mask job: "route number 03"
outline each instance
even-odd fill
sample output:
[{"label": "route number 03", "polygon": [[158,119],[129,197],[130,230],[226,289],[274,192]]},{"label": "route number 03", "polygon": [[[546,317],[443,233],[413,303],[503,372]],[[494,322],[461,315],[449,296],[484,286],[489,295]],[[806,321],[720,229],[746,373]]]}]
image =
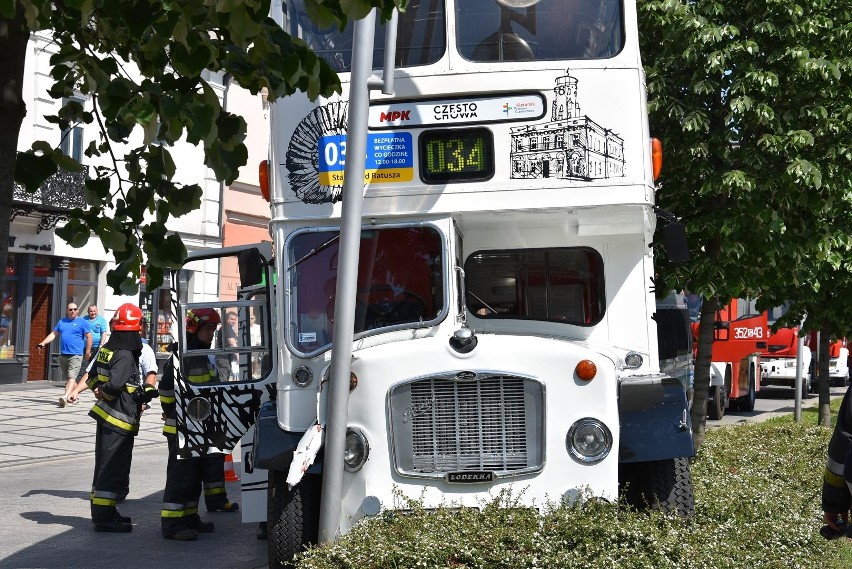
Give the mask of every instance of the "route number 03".
[{"label": "route number 03", "polygon": [[332,141],[327,143],[323,149],[323,153],[326,165],[330,167],[336,166],[345,167],[346,143],[345,139],[336,142]]}]

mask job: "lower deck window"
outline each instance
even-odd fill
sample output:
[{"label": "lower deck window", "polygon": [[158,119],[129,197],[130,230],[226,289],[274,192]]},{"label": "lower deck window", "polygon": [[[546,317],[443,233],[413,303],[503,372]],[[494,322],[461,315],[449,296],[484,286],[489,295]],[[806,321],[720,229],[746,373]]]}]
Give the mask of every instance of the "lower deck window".
[{"label": "lower deck window", "polygon": [[465,264],[467,305],[476,318],[506,318],[554,321],[583,326],[594,325],[602,319],[605,308],[605,295],[603,261],[598,252],[590,248],[554,248],[546,249],[479,251],[470,256]]}]

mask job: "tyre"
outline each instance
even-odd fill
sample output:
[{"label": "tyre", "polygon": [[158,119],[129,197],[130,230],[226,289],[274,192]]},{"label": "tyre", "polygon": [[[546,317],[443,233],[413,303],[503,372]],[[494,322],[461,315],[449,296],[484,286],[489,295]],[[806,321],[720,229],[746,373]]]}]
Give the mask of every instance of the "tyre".
[{"label": "tyre", "polygon": [[808,375],[803,375],[801,385],[801,399],[807,399],[810,395],[812,388],[810,378]]},{"label": "tyre", "polygon": [[691,519],[694,515],[694,498],[689,461],[684,457],[663,460],[621,464],[619,472],[620,491],[627,504],[641,511],[654,510],[675,514],[686,519]]},{"label": "tyre", "polygon": [[755,409],[756,389],[755,377],[753,368],[751,367],[749,375],[749,389],[746,395],[738,399],[738,408],[740,411],[751,412]]},{"label": "tyre", "polygon": [[720,420],[724,417],[725,411],[725,400],[722,386],[711,386],[708,395],[708,417],[712,420]]},{"label": "tyre", "polygon": [[286,478],[287,473],[282,471],[270,471],[267,496],[267,520],[269,567],[280,568],[292,567],[291,562],[294,556],[309,546],[317,543],[322,479],[320,475],[307,475],[292,489],[287,489]]},{"label": "tyre", "polygon": [[844,377],[833,378],[831,385],[837,387],[844,387],[848,385],[849,381],[849,376],[847,372],[847,375]]}]

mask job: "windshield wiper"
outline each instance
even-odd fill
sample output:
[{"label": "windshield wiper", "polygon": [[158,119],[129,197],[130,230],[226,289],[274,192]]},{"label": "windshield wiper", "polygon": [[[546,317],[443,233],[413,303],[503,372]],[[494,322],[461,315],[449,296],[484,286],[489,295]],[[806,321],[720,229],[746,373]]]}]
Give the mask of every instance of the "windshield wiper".
[{"label": "windshield wiper", "polygon": [[468,290],[467,293],[471,295],[474,299],[483,304],[483,306],[492,312],[492,313],[497,314],[497,310],[491,306],[474,293],[473,292]]},{"label": "windshield wiper", "polygon": [[339,233],[332,237],[310,251],[287,268],[287,272],[288,271],[297,266],[297,265],[321,252],[337,241],[340,237]]}]

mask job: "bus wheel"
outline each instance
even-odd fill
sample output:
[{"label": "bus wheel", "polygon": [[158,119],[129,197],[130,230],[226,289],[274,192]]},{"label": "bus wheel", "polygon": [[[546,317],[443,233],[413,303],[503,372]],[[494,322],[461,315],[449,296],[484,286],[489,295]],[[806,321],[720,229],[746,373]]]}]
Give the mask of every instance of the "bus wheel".
[{"label": "bus wheel", "polygon": [[319,515],[321,491],[321,475],[307,475],[292,489],[287,488],[286,479],[287,473],[283,471],[270,471],[267,498],[267,519],[269,567],[291,567],[293,557],[310,545],[316,544],[318,540]]},{"label": "bus wheel", "polygon": [[627,504],[642,511],[653,510],[676,514],[684,519],[691,519],[694,515],[694,498],[689,461],[684,456],[670,459],[635,463],[625,463],[620,465],[619,480]]},{"label": "bus wheel", "polygon": [[809,398],[812,388],[811,382],[809,376],[803,374],[801,382],[801,399],[805,399]]},{"label": "bus wheel", "polygon": [[711,420],[720,420],[724,417],[725,411],[725,400],[722,386],[711,386],[708,395],[708,415]]}]

